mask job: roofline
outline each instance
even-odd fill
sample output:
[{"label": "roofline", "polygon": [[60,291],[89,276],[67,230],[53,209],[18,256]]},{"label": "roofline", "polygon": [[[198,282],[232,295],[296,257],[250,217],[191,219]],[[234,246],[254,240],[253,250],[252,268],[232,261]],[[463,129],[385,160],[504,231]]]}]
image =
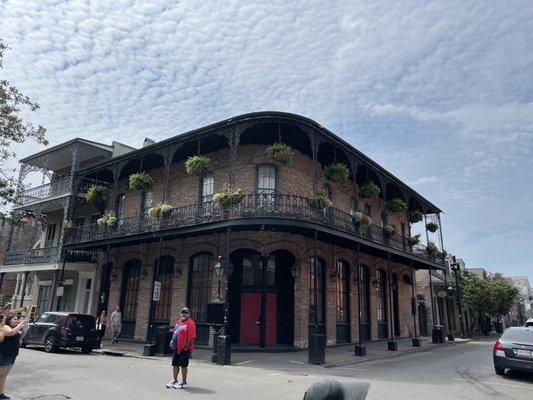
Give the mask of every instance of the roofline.
[{"label": "roofline", "polygon": [[374,161],[352,145],[315,121],[309,118],[296,114],[277,111],[260,111],[236,116],[176,135],[153,144],[113,158],[108,160],[104,160],[91,166],[79,171],[81,173],[100,168],[102,165],[111,164],[132,158],[144,152],[149,152],[161,148],[174,141],[179,140],[185,140],[198,134],[220,129],[229,125],[243,122],[250,120],[264,118],[283,118],[306,124],[326,135],[331,140],[336,141],[355,154],[378,172],[405,189],[420,201],[424,203],[438,213],[442,212],[442,210],[415,190]]},{"label": "roofline", "polygon": [[25,163],[33,159],[50,152],[57,150],[61,148],[66,147],[76,142],[80,142],[100,148],[102,150],[106,150],[112,153],[112,146],[106,144],[85,139],[81,138],[75,138],[64,142],[45,149],[39,152],[25,157],[19,160],[19,163]]}]

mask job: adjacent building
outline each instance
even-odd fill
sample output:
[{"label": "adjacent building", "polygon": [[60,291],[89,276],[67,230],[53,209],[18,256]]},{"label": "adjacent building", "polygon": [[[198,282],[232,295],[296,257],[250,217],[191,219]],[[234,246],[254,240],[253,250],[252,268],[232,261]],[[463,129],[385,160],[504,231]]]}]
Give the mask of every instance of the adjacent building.
[{"label": "adjacent building", "polygon": [[528,277],[524,276],[513,276],[504,278],[513,286],[519,290],[519,294],[515,303],[514,304],[512,309],[507,317],[507,324],[513,326],[522,326],[528,318],[533,318],[533,296],[531,293],[532,289],[531,289]]}]

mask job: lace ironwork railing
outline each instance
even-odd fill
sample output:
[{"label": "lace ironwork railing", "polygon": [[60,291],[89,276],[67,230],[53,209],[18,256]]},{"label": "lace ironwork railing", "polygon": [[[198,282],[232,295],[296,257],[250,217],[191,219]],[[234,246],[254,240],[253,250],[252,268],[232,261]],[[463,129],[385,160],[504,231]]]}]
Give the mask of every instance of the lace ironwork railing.
[{"label": "lace ironwork railing", "polygon": [[[63,261],[61,250],[62,249],[58,246],[35,249],[10,251],[5,254],[4,265],[31,264],[35,264],[58,263]],[[88,250],[69,250],[65,253],[66,261],[69,262],[84,262],[91,263],[96,262],[97,256],[97,252]]]},{"label": "lace ironwork railing", "polygon": [[72,175],[64,178],[57,180],[51,182],[43,185],[28,189],[24,190],[20,195],[20,201],[23,206],[27,204],[35,201],[68,194],[70,191],[72,179]]}]

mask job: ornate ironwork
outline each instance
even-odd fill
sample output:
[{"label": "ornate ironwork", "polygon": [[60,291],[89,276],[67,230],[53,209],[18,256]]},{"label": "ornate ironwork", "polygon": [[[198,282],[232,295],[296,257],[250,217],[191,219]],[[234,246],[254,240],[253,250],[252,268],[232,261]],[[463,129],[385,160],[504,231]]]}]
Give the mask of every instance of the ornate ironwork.
[{"label": "ornate ironwork", "polygon": [[252,193],[243,196],[242,201],[226,206],[219,206],[212,202],[198,203],[175,208],[168,216],[157,220],[152,220],[146,215],[138,215],[126,217],[119,220],[116,226],[106,230],[101,228],[97,224],[87,225],[75,228],[73,232],[66,237],[65,243],[70,244],[83,243],[112,238],[120,238],[131,235],[205,224],[227,220],[267,218],[271,219],[276,218],[311,222],[322,225],[406,252],[438,263],[443,263],[437,255],[429,255],[424,245],[409,246],[403,236],[398,234],[386,235],[382,227],[375,225],[365,228],[354,222],[351,215],[341,210],[334,208],[324,210],[315,208],[311,200],[302,196],[282,194],[262,194]]},{"label": "ornate ironwork", "polygon": [[32,202],[58,196],[64,195],[70,193],[72,180],[72,175],[64,178],[42,185],[22,191],[20,195],[20,201],[23,206]]},{"label": "ornate ironwork", "polygon": [[66,262],[83,262],[92,263],[96,262],[98,253],[96,251],[82,250],[69,250],[64,254],[62,256],[61,246],[55,246],[36,249],[11,251],[7,252],[4,261],[4,265],[33,264],[59,263],[63,261],[63,257],[66,257]]}]

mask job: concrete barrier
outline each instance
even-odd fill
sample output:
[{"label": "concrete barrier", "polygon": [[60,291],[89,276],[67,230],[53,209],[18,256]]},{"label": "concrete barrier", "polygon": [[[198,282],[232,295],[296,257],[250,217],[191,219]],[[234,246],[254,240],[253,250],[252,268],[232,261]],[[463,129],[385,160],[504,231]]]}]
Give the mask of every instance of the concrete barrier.
[{"label": "concrete barrier", "polygon": [[311,385],[304,395],[304,400],[362,400],[366,399],[370,385],[368,382],[356,381],[340,381],[333,379],[323,379]]}]

